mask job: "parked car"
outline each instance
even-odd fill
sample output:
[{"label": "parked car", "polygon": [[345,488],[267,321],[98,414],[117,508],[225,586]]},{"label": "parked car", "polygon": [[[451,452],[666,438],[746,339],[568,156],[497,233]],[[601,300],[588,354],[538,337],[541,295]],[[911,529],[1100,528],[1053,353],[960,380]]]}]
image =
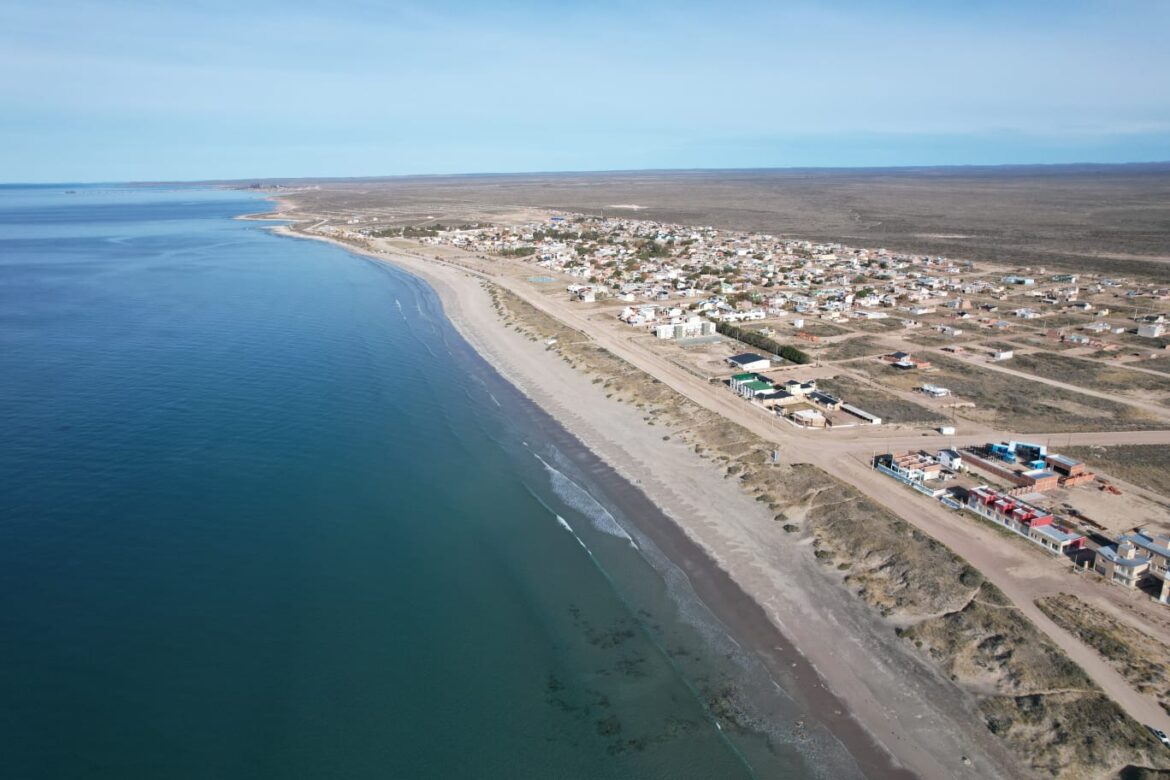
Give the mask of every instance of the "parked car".
[{"label": "parked car", "polygon": [[1166,746],[1170,748],[1170,739],[1164,731],[1151,727],[1149,727],[1154,736]]}]

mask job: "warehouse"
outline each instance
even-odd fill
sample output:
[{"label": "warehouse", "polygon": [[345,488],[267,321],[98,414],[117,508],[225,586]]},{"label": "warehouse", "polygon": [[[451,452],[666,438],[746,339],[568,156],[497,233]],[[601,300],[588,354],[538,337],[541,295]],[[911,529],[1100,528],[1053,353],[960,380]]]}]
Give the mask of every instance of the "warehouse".
[{"label": "warehouse", "polygon": [[727,361],[732,367],[744,371],[763,371],[768,370],[771,366],[771,360],[755,353],[742,353],[728,358]]}]

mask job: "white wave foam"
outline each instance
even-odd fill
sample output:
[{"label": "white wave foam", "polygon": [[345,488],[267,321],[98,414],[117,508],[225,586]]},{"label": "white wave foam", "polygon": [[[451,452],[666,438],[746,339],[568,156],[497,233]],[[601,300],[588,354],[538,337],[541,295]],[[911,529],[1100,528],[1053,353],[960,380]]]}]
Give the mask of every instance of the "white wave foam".
[{"label": "white wave foam", "polygon": [[593,526],[598,530],[609,535],[624,539],[636,550],[638,546],[630,535],[604,506],[591,496],[588,491],[551,465],[537,454],[533,453],[549,473],[553,490],[562,501],[588,518]]},{"label": "white wave foam", "polygon": [[555,515],[558,522],[563,528],[569,532],[590,557],[593,557],[593,553],[589,549],[585,543],[580,537],[572,528],[566,520],[558,514],[559,515]]}]

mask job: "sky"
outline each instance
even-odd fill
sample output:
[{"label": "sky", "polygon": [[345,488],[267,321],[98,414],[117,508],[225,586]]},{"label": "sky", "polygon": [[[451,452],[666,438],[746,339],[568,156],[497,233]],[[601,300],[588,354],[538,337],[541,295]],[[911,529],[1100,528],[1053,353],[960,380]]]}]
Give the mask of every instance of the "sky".
[{"label": "sky", "polygon": [[594,170],[1170,161],[1170,3],[1165,0],[840,0],[836,2],[639,2],[458,2],[203,0],[179,3],[126,0],[5,0],[0,5],[0,182],[63,182]]}]

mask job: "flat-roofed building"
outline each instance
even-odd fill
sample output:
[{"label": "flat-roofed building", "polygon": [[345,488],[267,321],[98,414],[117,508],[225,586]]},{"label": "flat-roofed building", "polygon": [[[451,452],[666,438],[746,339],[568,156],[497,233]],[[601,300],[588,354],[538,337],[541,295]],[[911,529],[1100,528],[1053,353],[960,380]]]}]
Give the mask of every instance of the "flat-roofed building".
[{"label": "flat-roofed building", "polygon": [[1085,538],[1053,524],[1053,515],[1046,510],[984,486],[980,486],[968,492],[966,506],[968,510],[1002,526],[1057,554],[1081,548]]},{"label": "flat-roofed building", "polygon": [[800,425],[807,427],[821,428],[827,426],[827,419],[819,410],[809,408],[795,410],[791,415],[792,419]]},{"label": "flat-roofed building", "polygon": [[944,449],[939,451],[938,456],[941,463],[944,467],[953,471],[957,471],[961,468],[962,462],[962,458],[961,453],[954,449]]},{"label": "flat-roofed building", "polygon": [[1053,454],[1049,454],[1045,459],[1046,463],[1052,470],[1065,477],[1078,476],[1086,472],[1086,467],[1084,463],[1075,459],[1063,455]]},{"label": "flat-roofed building", "polygon": [[900,454],[896,453],[889,456],[888,465],[891,469],[913,481],[920,482],[938,478],[942,471],[942,464],[933,458],[921,452],[908,452]]},{"label": "flat-roofed building", "polygon": [[771,360],[755,353],[742,353],[728,358],[727,361],[732,367],[737,368],[743,371],[763,371],[768,370],[771,366]]},{"label": "flat-roofed building", "polygon": [[1035,469],[1033,470],[1025,471],[1021,476],[1024,481],[1024,486],[1029,487],[1036,492],[1045,492],[1055,490],[1059,487],[1059,476],[1054,472],[1042,469]]}]

